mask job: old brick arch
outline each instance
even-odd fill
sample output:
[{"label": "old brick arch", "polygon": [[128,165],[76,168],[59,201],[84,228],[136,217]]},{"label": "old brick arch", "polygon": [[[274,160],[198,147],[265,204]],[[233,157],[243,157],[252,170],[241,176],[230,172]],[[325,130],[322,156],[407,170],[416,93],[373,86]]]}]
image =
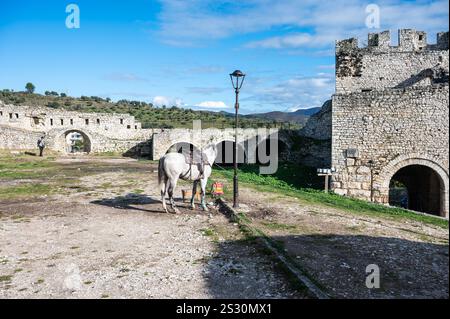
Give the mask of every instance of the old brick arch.
[{"label": "old brick arch", "polygon": [[[442,167],[445,167],[438,163],[428,156],[423,154],[417,154],[413,155],[409,155],[399,156],[383,168],[379,175],[375,180],[374,189],[378,189],[375,196],[375,200],[385,203],[389,203],[389,192],[391,180],[400,172],[404,176],[409,176],[411,181],[419,186],[423,186],[421,190],[424,191],[424,187],[426,181],[419,178],[427,175],[434,174],[439,181],[438,190],[426,189],[425,191],[433,192],[432,196],[438,198],[439,204],[438,214],[444,217],[448,217],[449,211],[449,202],[448,198],[449,190],[449,178],[448,171]],[[413,175],[418,173],[418,176],[411,176]]]}]

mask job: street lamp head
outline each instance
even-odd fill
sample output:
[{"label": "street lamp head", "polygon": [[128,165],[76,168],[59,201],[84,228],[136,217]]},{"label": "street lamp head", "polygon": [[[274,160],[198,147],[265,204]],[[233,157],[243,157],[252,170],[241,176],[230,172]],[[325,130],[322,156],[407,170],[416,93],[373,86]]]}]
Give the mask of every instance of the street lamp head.
[{"label": "street lamp head", "polygon": [[241,71],[239,70],[235,70],[234,72],[230,74],[231,76],[236,77],[242,77],[246,75]]},{"label": "street lamp head", "polygon": [[230,78],[234,89],[236,90],[240,90],[244,81],[246,75],[241,71],[239,70],[235,70],[234,72],[230,74]]}]

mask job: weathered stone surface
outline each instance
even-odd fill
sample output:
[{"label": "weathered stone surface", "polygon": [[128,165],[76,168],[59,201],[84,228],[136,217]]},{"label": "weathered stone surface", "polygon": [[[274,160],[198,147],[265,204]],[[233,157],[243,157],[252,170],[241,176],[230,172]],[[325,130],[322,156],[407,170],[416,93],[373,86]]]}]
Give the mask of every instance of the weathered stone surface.
[{"label": "weathered stone surface", "polygon": [[141,125],[134,117],[127,114],[87,113],[74,112],[38,107],[7,105],[0,101],[0,149],[31,149],[36,148],[37,138],[45,134],[47,146],[51,149],[64,152],[67,146],[66,135],[72,131],[82,132],[89,140],[92,152],[125,152],[139,143],[150,140],[159,130],[147,129],[141,129]]},{"label": "weathered stone surface", "polygon": [[[437,44],[431,45],[426,44],[426,33],[410,30],[400,30],[400,46],[390,47],[389,32],[369,35],[369,47],[359,48],[354,40],[338,41],[336,51],[337,58],[336,75],[336,92],[332,100],[332,164],[337,171],[332,180],[341,182],[331,184],[337,194],[347,194],[369,200],[372,192],[375,201],[385,203],[389,201],[389,182],[393,175],[400,169],[409,165],[422,165],[430,168],[439,175],[441,186],[441,215],[448,215],[449,163],[449,90],[448,79],[449,57],[448,32],[439,34]],[[356,159],[348,155],[348,149],[356,149],[359,155]]]}]

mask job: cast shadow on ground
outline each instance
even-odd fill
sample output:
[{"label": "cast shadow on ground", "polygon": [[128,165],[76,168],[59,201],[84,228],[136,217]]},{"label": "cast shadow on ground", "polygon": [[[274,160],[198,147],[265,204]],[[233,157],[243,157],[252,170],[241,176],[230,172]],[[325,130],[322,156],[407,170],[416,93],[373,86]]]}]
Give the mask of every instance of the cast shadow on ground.
[{"label": "cast shadow on ground", "polygon": [[[145,212],[158,213],[165,213],[162,208],[158,209],[153,209],[156,205],[161,205],[160,201],[153,198],[144,194],[130,193],[124,196],[119,196],[112,198],[104,198],[99,200],[95,200],[91,202],[93,204],[105,206],[114,208],[118,209],[131,210],[136,210]],[[147,205],[151,205],[151,209],[145,208]]]},{"label": "cast shadow on ground", "polygon": [[[163,214],[167,213],[163,210],[161,201],[144,194],[130,193],[124,196],[119,196],[111,198],[105,198],[98,200],[91,201],[92,204],[100,205],[114,208],[118,209],[139,211],[153,213],[159,213]],[[191,211],[190,206],[183,202],[181,198],[174,198],[177,206],[182,212],[187,213]],[[168,199],[166,197],[166,201],[168,206],[169,212],[172,212]]]},{"label": "cast shadow on ground", "polygon": [[[435,244],[395,238],[354,235],[332,235],[293,235],[272,237],[273,241],[288,251],[289,259],[306,272],[331,298],[449,298],[448,281],[449,265],[448,244]],[[205,263],[205,277],[212,298],[308,298],[306,292],[297,286],[291,277],[287,277],[274,255],[268,250],[264,249],[260,239],[250,240],[242,240],[217,242],[216,254]],[[369,289],[366,285],[367,272],[366,267],[371,264],[378,265],[380,272],[380,289]],[[284,279],[284,285],[272,275],[275,271]]]}]

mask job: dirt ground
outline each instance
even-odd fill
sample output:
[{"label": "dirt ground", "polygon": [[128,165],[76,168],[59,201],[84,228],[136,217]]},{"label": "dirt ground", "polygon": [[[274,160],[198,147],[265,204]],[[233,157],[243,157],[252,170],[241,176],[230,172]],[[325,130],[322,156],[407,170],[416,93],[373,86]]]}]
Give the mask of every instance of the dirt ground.
[{"label": "dirt ground", "polygon": [[[292,288],[283,274],[276,270],[272,258],[257,252],[260,248],[256,243],[246,240],[235,226],[217,211],[211,210],[210,214],[188,209],[187,205],[180,203],[182,215],[164,214],[159,199],[156,182],[155,164],[126,159],[78,159],[64,158],[56,160],[59,170],[43,180],[34,180],[33,183],[51,183],[53,179],[65,177],[56,194],[25,198],[0,200],[0,298],[303,298],[303,294]],[[0,186],[31,183],[26,180],[0,181]],[[69,180],[70,175],[77,180]]]},{"label": "dirt ground", "polygon": [[[292,286],[292,280],[280,271],[273,257],[264,253],[259,243],[248,239],[225,216],[213,209],[208,213],[190,210],[178,197],[182,215],[163,214],[156,184],[156,163],[126,159],[84,157],[86,158],[58,158],[47,168],[32,178],[0,179],[0,188],[24,185],[51,185],[53,191],[43,195],[0,197],[0,298],[305,298],[304,293]],[[332,297],[341,298],[448,298],[448,229],[427,225],[417,222],[407,222],[346,212],[274,193],[263,193],[241,186],[242,211],[248,216],[253,225],[277,241],[319,287]],[[380,289],[366,288],[366,266],[376,264],[380,270]],[[186,186],[181,185],[176,192],[179,197]]]},{"label": "dirt ground", "polygon": [[[401,221],[346,212],[326,207],[304,203],[294,198],[259,192],[243,188],[241,192],[241,198],[248,205],[244,210],[251,219],[253,225],[281,244],[286,252],[303,268],[326,293],[335,298],[449,298],[449,248],[448,244],[449,230],[412,221]],[[369,264],[378,266],[380,275],[380,289],[368,289],[366,285],[366,268]]]}]

